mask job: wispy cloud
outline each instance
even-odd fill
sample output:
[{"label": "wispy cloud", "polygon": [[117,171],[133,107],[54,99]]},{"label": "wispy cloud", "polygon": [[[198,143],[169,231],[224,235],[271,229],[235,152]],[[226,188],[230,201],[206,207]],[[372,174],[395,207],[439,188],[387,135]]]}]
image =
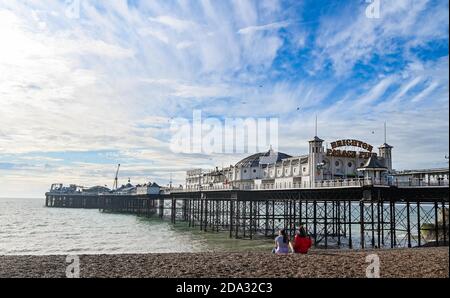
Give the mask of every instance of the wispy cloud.
[{"label": "wispy cloud", "polygon": [[238,32],[240,34],[251,34],[260,31],[276,30],[282,28],[287,27],[289,24],[289,22],[285,21],[283,22],[277,22],[264,25],[254,26],[250,26],[243,28],[239,29]]},{"label": "wispy cloud", "polygon": [[390,139],[395,148],[393,165],[398,168],[424,167],[444,165],[443,155],[448,154],[448,37],[448,3],[444,1],[382,1],[381,19],[368,19],[365,15],[366,2],[324,3],[288,1],[125,1],[81,1],[79,19],[66,16],[67,4],[63,1],[24,2],[0,0],[0,31],[2,38],[0,54],[0,175],[7,188],[0,189],[0,196],[27,194],[39,195],[54,181],[88,184],[110,184],[116,163],[123,163],[125,176],[134,180],[156,180],[166,183],[171,173],[175,182],[182,182],[184,169],[200,166],[207,167],[233,163],[243,156],[174,154],[169,149],[171,119],[178,116],[191,117],[193,109],[201,109],[205,116],[230,117],[280,117],[280,149],[292,154],[303,154],[307,149],[306,140],[312,135],[315,114],[319,114],[319,134],[327,140],[344,136],[361,138],[376,144],[382,140],[380,124],[387,119]]},{"label": "wispy cloud", "polygon": [[161,16],[153,17],[149,17],[150,22],[155,22],[166,26],[180,32],[189,30],[198,25],[191,21],[182,20],[177,18],[175,18],[171,16],[163,15]]}]

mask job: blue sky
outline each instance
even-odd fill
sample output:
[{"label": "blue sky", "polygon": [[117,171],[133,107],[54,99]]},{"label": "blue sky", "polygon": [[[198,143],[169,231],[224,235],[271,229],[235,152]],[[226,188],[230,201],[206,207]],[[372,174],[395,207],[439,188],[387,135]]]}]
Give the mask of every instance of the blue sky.
[{"label": "blue sky", "polygon": [[193,109],[199,109],[205,117],[279,117],[279,150],[291,154],[307,153],[307,140],[314,135],[314,117],[318,115],[319,136],[328,141],[343,138],[358,138],[377,146],[383,142],[383,123],[387,120],[389,144],[393,145],[393,166],[397,169],[438,167],[447,166],[449,128],[448,55],[448,1],[416,0],[380,1],[380,18],[367,18],[365,0],[332,1],[246,1],[209,1],[205,0],[155,1],[16,1],[0,0],[0,29],[2,40],[0,51],[0,175],[2,182],[0,196],[41,196],[52,182],[111,185],[117,162],[122,164],[122,183],[129,177],[136,183],[151,180],[166,184],[171,174],[175,182],[182,183],[185,169],[235,163],[244,155],[215,154],[207,155],[176,154],[170,151],[170,120],[174,117],[191,117]]}]

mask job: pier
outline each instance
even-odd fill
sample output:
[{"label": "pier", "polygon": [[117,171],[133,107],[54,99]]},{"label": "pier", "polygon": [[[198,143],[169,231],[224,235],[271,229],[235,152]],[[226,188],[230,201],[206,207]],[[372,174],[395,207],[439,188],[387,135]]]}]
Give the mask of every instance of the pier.
[{"label": "pier", "polygon": [[293,185],[289,188],[256,189],[235,189],[231,187],[196,189],[172,189],[164,191],[157,195],[126,195],[100,194],[93,196],[70,194],[46,193],[46,206],[51,207],[80,208],[97,208],[103,212],[117,212],[134,214],[142,216],[156,216],[174,223],[184,223],[192,228],[208,232],[218,232],[227,233],[231,238],[252,239],[264,237],[273,238],[283,227],[292,238],[299,225],[303,225],[313,239],[314,246],[320,248],[386,248],[448,245],[449,229],[448,218],[449,202],[448,185],[385,185],[360,181],[341,181],[340,185],[336,183],[323,184],[312,188],[304,188]]}]

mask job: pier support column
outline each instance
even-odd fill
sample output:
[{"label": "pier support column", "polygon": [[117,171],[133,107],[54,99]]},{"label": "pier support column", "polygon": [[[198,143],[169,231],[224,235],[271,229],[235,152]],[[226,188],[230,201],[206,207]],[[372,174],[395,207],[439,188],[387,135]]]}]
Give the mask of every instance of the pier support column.
[{"label": "pier support column", "polygon": [[421,202],[417,201],[417,225],[418,243],[419,248],[421,245],[421,216],[420,207],[420,203]]},{"label": "pier support column", "polygon": [[205,198],[204,205],[205,205],[204,208],[205,213],[204,216],[204,221],[203,226],[204,224],[203,228],[205,232],[207,232],[208,220],[208,216],[209,212],[208,211],[209,203],[207,198]]},{"label": "pier support column", "polygon": [[438,203],[437,200],[434,204],[435,218],[435,240],[436,238],[435,245],[438,246],[439,246],[439,230],[438,213]]},{"label": "pier support column", "polygon": [[314,242],[314,246],[317,247],[317,203],[314,199],[313,204],[313,226]]},{"label": "pier support column", "polygon": [[295,233],[296,227],[299,227],[295,224],[297,224],[297,211],[296,213],[297,207],[297,202],[299,202],[298,198],[294,198],[293,201],[293,231],[294,229],[293,234],[294,237]]},{"label": "pier support column", "polygon": [[390,228],[391,244],[391,248],[392,248],[396,247],[396,229],[395,214],[396,212],[395,207],[395,202],[392,201],[392,199],[389,203],[390,207]]},{"label": "pier support column", "polygon": [[410,204],[409,199],[406,203],[407,219],[407,232],[408,248],[411,248],[411,232],[410,215]]},{"label": "pier support column", "polygon": [[372,201],[370,202],[371,208],[371,245],[373,249],[375,246],[375,224],[374,207],[374,202]]},{"label": "pier support column", "polygon": [[[325,248],[329,247],[328,246],[328,217],[327,208],[328,202],[326,201],[324,201],[324,234]],[[333,209],[332,212],[333,214]]]},{"label": "pier support column", "polygon": [[385,228],[384,217],[384,202],[382,197],[380,198],[381,210],[381,244],[384,248],[385,244],[385,237],[384,232]]},{"label": "pier support column", "polygon": [[159,217],[162,218],[163,218],[164,214],[164,201],[165,200],[161,199],[159,201]]},{"label": "pier support column", "polygon": [[172,200],[172,216],[173,220],[172,221],[174,225],[176,223],[177,207],[177,201],[174,197]]},{"label": "pier support column", "polygon": [[239,235],[238,237],[239,232],[239,228],[240,222],[239,224],[240,218],[240,202],[241,201],[237,200],[235,202],[236,207],[235,210],[235,238],[238,239]]},{"label": "pier support column", "polygon": [[[302,201],[301,194],[300,191],[298,196],[299,206],[299,225],[302,225],[303,218],[302,215]],[[306,227],[305,228],[306,230]]]},{"label": "pier support column", "polygon": [[444,245],[447,245],[447,229],[446,225],[447,223],[446,214],[445,201],[442,201],[442,215],[443,233],[443,239]]},{"label": "pier support column", "polygon": [[276,236],[275,235],[275,202],[276,201],[272,200],[272,237]]},{"label": "pier support column", "polygon": [[380,192],[378,189],[377,196],[378,194],[377,203],[377,245],[379,249],[381,246],[381,236],[382,224],[381,214],[383,211],[382,206],[382,204],[380,209],[380,202],[381,201],[380,196]]},{"label": "pier support column", "polygon": [[232,238],[233,230],[233,217],[234,205],[234,201],[231,199],[229,203],[230,204],[229,215],[229,237]]},{"label": "pier support column", "polygon": [[304,220],[305,224],[305,228],[308,234],[309,228],[308,230],[309,224],[309,220],[310,218],[308,212],[309,211],[308,208],[308,200],[305,200],[305,205],[304,203],[305,207],[304,206],[305,214]]},{"label": "pier support column", "polygon": [[267,238],[268,235],[269,225],[269,203],[266,199],[265,204],[265,230],[264,234]]},{"label": "pier support column", "polygon": [[203,198],[200,198],[200,230],[203,230],[203,214],[204,202]]},{"label": "pier support column", "polygon": [[188,212],[187,214],[188,226],[191,227],[191,223],[192,211],[192,200],[190,197],[188,200]]},{"label": "pier support column", "polygon": [[[338,201],[336,203],[336,208],[337,216],[336,220],[337,230],[337,244],[339,248],[341,245],[341,203],[342,202]],[[344,207],[345,207],[345,202],[344,205],[343,203]],[[345,211],[344,214],[345,216]],[[345,223],[344,226],[345,228]]]},{"label": "pier support column", "polygon": [[250,200],[249,203],[250,207],[249,205],[250,210],[248,211],[250,211],[249,220],[249,236],[251,240],[253,237],[253,205],[254,205],[252,200]]},{"label": "pier support column", "polygon": [[348,201],[348,226],[349,248],[351,249],[353,248],[352,237],[352,217],[351,210],[352,212],[351,205],[351,201]]},{"label": "pier support column", "polygon": [[244,239],[246,236],[246,227],[247,211],[247,200],[246,202],[245,200],[241,202],[243,207],[242,214],[242,221],[243,237]]},{"label": "pier support column", "polygon": [[360,238],[361,248],[364,249],[365,247],[365,235],[364,228],[365,230],[364,223],[364,203],[361,199],[360,204]]}]

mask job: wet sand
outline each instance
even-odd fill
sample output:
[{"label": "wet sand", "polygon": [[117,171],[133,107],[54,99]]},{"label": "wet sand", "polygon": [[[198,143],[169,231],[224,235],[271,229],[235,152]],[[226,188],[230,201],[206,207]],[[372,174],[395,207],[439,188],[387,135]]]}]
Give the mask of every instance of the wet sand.
[{"label": "wet sand", "polygon": [[[122,278],[183,277],[282,277],[324,277],[328,278],[340,277],[366,277],[366,269],[369,264],[366,260],[367,255],[375,253],[380,257],[380,277],[449,277],[449,247],[439,247],[437,248],[423,248],[355,251],[323,250],[311,250],[308,255],[291,254],[287,255],[275,255],[264,252],[247,252],[227,253],[223,252],[203,253],[128,254],[110,255],[80,255],[80,277],[84,278],[95,277],[105,278],[116,277]],[[66,277],[66,256],[50,255],[48,256],[0,256],[0,277],[4,278],[13,277]]]}]

